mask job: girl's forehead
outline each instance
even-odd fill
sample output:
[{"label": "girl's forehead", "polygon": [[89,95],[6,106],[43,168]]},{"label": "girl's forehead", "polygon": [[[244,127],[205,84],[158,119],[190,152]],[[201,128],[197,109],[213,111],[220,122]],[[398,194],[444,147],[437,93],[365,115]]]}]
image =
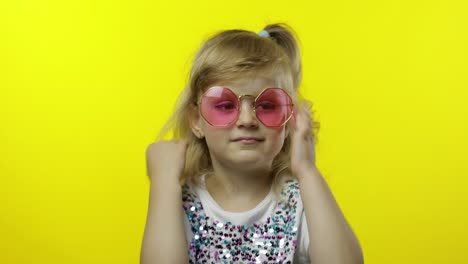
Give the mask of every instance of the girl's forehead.
[{"label": "girl's forehead", "polygon": [[242,94],[246,94],[255,95],[259,93],[266,88],[283,88],[280,84],[279,80],[272,77],[266,76],[257,76],[253,77],[247,78],[242,78],[234,80],[235,81],[222,82],[216,85],[230,88],[234,92],[239,95]]}]

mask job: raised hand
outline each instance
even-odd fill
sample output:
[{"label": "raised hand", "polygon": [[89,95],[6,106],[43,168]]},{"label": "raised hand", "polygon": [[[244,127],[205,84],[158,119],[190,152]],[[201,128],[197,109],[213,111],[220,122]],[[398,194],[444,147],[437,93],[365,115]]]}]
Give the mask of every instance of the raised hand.
[{"label": "raised hand", "polygon": [[156,181],[164,184],[171,183],[178,183],[180,178],[182,175],[185,165],[186,150],[188,145],[185,140],[172,140],[170,141],[160,141],[150,144],[147,148],[146,153],[147,171],[152,183]]},{"label": "raised hand", "polygon": [[316,168],[315,151],[315,146],[312,135],[312,125],[311,114],[309,108],[309,106],[306,102],[303,107],[299,109],[295,116],[295,120],[292,139],[291,164],[291,170],[294,175],[299,178],[306,172]]}]

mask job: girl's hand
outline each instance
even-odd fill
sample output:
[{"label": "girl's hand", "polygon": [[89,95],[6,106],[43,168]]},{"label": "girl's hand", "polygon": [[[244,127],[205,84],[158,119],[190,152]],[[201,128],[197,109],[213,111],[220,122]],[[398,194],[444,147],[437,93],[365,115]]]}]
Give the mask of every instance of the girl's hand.
[{"label": "girl's hand", "polygon": [[294,175],[298,178],[302,177],[306,172],[312,170],[316,168],[315,151],[315,145],[312,136],[312,131],[311,114],[309,110],[309,106],[306,102],[303,108],[299,110],[296,114],[292,138],[291,155],[291,170]]},{"label": "girl's hand", "polygon": [[152,183],[156,181],[162,183],[178,183],[184,170],[185,164],[186,150],[188,145],[185,140],[172,140],[170,141],[160,141],[153,143],[148,146],[146,151],[147,173]]}]

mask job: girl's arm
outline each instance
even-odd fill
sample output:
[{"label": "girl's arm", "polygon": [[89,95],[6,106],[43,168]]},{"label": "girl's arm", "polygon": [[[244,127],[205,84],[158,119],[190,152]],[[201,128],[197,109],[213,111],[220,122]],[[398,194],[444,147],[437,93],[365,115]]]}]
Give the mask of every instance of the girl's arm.
[{"label": "girl's arm", "polygon": [[302,199],[306,216],[309,236],[309,255],[311,263],[318,264],[364,264],[362,251],[359,243],[357,239],[338,206],[326,182],[316,167],[312,167],[309,171],[302,173],[305,175],[298,175]]},{"label": "girl's arm", "polygon": [[164,263],[184,264],[188,263],[188,255],[183,214],[181,194],[181,187],[177,183],[172,186],[156,186],[151,183],[149,205],[147,219],[141,251],[140,260],[140,264],[153,264]]},{"label": "girl's arm", "polygon": [[291,169],[299,182],[302,200],[306,216],[309,236],[309,255],[310,259],[313,264],[363,264],[363,258],[362,250],[356,237],[337,204],[326,182],[317,168],[315,160],[315,143],[311,132],[313,127],[309,105],[307,101],[303,108],[297,112],[296,121],[293,126],[294,132],[292,141],[291,162]]},{"label": "girl's arm", "polygon": [[185,162],[185,155],[187,145],[185,141],[161,141],[151,144],[147,149],[147,171],[151,181],[150,186],[150,194],[147,218],[141,250],[140,259],[140,264],[184,264],[188,263],[188,252],[186,238],[185,234],[184,213],[182,209],[182,188],[179,183],[179,180],[183,170]]}]

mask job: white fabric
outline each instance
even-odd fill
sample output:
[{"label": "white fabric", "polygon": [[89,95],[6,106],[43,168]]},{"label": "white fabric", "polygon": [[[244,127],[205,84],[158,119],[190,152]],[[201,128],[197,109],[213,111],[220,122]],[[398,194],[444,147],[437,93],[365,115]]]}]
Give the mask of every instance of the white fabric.
[{"label": "white fabric", "polygon": [[[204,178],[202,178],[202,182],[203,186],[199,187],[189,183],[189,186],[199,198],[201,202],[206,215],[212,219],[216,219],[222,222],[230,221],[235,225],[250,225],[258,221],[266,221],[266,219],[274,213],[277,202],[272,189],[270,191],[268,195],[254,208],[244,212],[231,212],[223,210],[215,201],[207,190],[204,184]],[[300,219],[297,246],[294,258],[294,264],[303,264],[310,263],[308,252],[309,239],[308,234],[307,224],[303,207],[302,202],[299,198],[298,202],[296,215],[296,219]],[[193,236],[187,217],[185,217],[185,228],[187,243],[189,244]]]}]

